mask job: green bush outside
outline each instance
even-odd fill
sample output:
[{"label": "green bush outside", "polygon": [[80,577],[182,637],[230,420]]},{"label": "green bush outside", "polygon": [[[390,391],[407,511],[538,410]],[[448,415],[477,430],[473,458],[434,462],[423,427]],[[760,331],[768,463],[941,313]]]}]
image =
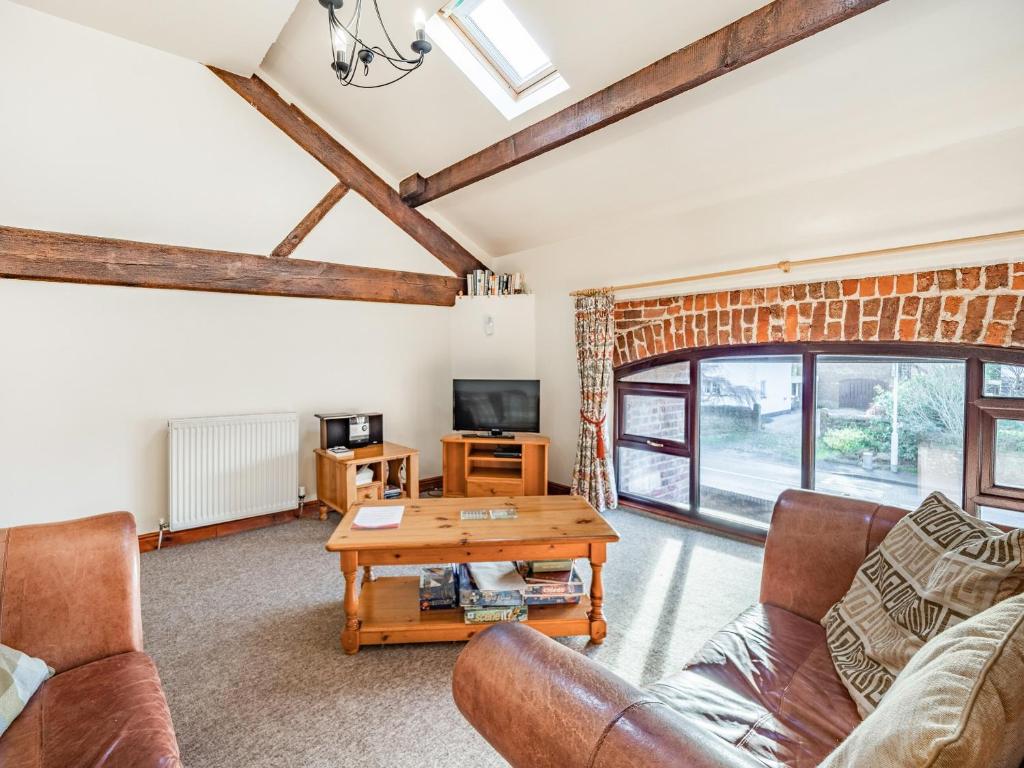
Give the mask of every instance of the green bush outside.
[{"label": "green bush outside", "polygon": [[863,452],[869,450],[876,450],[876,443],[866,429],[851,425],[831,429],[823,434],[821,438],[822,445],[834,454],[840,457],[855,458],[860,457]]},{"label": "green bush outside", "polygon": [[[916,366],[908,363],[910,374],[900,380],[896,405],[899,434],[899,464],[908,471],[916,471],[919,450],[922,445],[956,448],[963,444],[964,390],[963,369],[957,366]],[[878,387],[874,398],[865,415],[853,418],[837,418],[825,413],[821,415],[821,434],[818,447],[821,458],[858,462],[865,450],[888,457],[892,431],[893,395],[891,391]],[[1015,436],[1024,448],[1024,431]]]}]

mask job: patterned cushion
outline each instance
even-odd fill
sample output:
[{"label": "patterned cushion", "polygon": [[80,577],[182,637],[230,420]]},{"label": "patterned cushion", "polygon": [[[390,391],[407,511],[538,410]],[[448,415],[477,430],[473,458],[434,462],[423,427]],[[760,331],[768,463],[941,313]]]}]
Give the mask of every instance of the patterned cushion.
[{"label": "patterned cushion", "polygon": [[30,657],[23,653],[0,643],[0,736],[4,733],[14,719],[20,714],[31,697],[43,682],[55,672],[41,660]]},{"label": "patterned cushion", "polygon": [[900,520],[860,568],[847,594],[822,618],[832,659],[862,717],[874,710],[901,670],[925,643],[945,630],[1011,596],[1024,592],[1024,529],[1008,533],[968,515],[941,493],[932,493],[917,510]]},{"label": "patterned cushion", "polygon": [[1024,632],[1024,596],[1016,596],[1002,602],[932,639],[918,652],[899,675],[881,703],[821,765],[825,768],[856,768],[860,766],[928,766],[932,768],[1017,768],[1024,757]]}]

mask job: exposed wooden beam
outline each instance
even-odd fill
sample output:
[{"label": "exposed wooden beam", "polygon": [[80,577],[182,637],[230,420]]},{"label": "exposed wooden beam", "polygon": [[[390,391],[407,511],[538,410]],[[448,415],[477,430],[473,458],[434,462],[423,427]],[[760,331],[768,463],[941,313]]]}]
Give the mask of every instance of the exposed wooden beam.
[{"label": "exposed wooden beam", "polygon": [[395,190],[318,125],[295,107],[287,103],[269,86],[256,76],[245,78],[210,66],[211,71],[348,186],[368,201],[456,274],[461,277],[473,270],[487,268],[483,264],[427,217],[407,205]]},{"label": "exposed wooden beam", "polygon": [[400,183],[401,196],[411,207],[424,204],[582,137],[844,21],[885,2],[881,0],[777,0],[564,109],[426,178],[415,174]]},{"label": "exposed wooden beam", "polygon": [[344,196],[348,191],[348,187],[340,182],[333,187],[326,194],[281,243],[272,251],[271,256],[279,258],[288,257],[313,229]]},{"label": "exposed wooden beam", "polygon": [[0,227],[0,278],[6,278],[314,298],[452,306],[463,282],[460,278],[296,259],[283,259],[254,255],[5,227]]}]

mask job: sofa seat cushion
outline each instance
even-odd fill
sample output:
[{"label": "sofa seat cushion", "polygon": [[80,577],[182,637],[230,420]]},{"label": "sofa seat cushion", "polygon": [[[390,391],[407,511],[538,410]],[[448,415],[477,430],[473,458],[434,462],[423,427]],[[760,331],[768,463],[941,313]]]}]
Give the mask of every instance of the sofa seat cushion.
[{"label": "sofa seat cushion", "polygon": [[768,605],[757,605],[715,635],[701,651],[681,672],[650,687],[650,692],[708,733],[736,746],[766,766],[817,766],[861,722],[857,709],[838,676],[830,658],[823,627],[786,610]]},{"label": "sofa seat cushion", "polygon": [[7,768],[180,768],[180,758],[170,715],[155,665],[145,653],[131,652],[108,657],[58,674],[43,685],[0,740],[0,765]]}]

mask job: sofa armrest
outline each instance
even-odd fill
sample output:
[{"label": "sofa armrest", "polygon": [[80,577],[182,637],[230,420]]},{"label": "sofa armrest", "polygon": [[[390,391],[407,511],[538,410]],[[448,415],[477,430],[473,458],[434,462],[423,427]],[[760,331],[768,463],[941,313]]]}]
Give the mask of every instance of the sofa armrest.
[{"label": "sofa armrest", "polygon": [[851,584],[858,568],[907,510],[866,501],[803,490],[787,490],[780,495],[776,503],[765,548],[760,601],[788,610],[812,621],[820,621],[830,607],[844,596]]},{"label": "sofa armrest", "polygon": [[474,637],[460,655],[453,674],[453,697],[462,714],[514,768],[714,768],[752,768],[759,765],[740,750],[701,733],[667,705],[584,656],[521,624],[499,624]]},{"label": "sofa armrest", "polygon": [[0,642],[46,661],[59,672],[114,654],[142,650],[138,540],[133,516],[126,512],[117,512],[72,521],[0,529]]}]

